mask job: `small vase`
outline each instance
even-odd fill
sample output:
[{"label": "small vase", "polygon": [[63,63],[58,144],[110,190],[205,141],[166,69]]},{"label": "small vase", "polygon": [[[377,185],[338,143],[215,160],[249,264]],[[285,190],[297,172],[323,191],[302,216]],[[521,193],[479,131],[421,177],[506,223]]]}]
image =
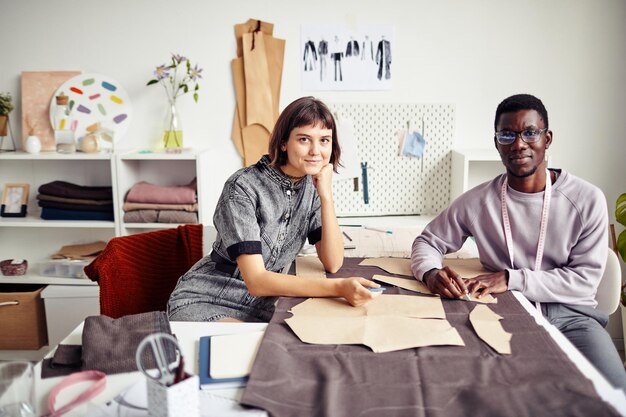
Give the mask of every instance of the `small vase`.
[{"label": "small vase", "polygon": [[177,153],[181,152],[183,147],[183,132],[180,118],[175,99],[169,103],[168,111],[166,115],[163,139],[163,145],[166,152]]},{"label": "small vase", "polygon": [[8,135],[8,115],[0,114],[0,136],[4,136],[3,137]]},{"label": "small vase", "polygon": [[24,150],[28,153],[32,154],[36,154],[40,153],[42,146],[40,139],[37,136],[33,135],[29,135],[26,139],[24,145]]}]

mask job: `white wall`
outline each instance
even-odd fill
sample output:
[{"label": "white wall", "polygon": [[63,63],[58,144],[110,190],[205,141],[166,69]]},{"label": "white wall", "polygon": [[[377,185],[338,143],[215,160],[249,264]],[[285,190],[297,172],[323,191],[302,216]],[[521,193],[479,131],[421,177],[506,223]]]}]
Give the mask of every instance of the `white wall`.
[{"label": "white wall", "polygon": [[[221,2],[194,0],[165,1],[161,0],[0,0],[0,38],[3,42],[0,69],[0,91],[11,91],[18,100],[14,119],[19,121],[20,71],[77,70],[106,74],[123,84],[133,103],[133,122],[121,144],[124,148],[149,148],[160,135],[165,102],[161,89],[145,86],[155,66],[166,61],[170,52],[185,54],[205,69],[197,106],[189,96],[181,100],[186,145],[197,148],[218,147],[224,166],[221,181],[240,164],[229,138],[235,102],[229,63],[235,55],[234,24],[255,18],[275,23],[275,36],[287,39],[280,108],[299,96],[312,94],[329,101],[358,102],[443,102],[456,104],[456,147],[492,147],[493,117],[497,104],[508,95],[526,91],[541,97],[548,109],[555,142],[550,150],[554,167],[562,167],[600,186],[606,195],[613,222],[614,202],[619,194],[626,191],[626,152],[622,146],[626,128],[624,101],[626,90],[626,1],[622,0],[385,0],[330,0],[307,1],[281,0],[226,0]],[[396,26],[393,71],[395,89],[385,92],[311,92],[300,89],[300,25],[317,23],[358,24],[391,24]]]}]

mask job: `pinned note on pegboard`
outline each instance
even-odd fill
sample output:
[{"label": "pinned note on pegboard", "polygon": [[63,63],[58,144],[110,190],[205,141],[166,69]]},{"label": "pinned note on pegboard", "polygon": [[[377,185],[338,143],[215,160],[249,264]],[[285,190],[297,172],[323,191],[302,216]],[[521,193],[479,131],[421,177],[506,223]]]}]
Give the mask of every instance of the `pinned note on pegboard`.
[{"label": "pinned note on pegboard", "polygon": [[[358,187],[353,178],[343,178],[334,182],[333,191],[337,214],[341,216],[435,214],[439,212],[450,203],[451,153],[454,128],[454,104],[382,103],[328,103],[339,122],[350,124],[356,149],[351,149],[359,161],[358,174]],[[419,133],[425,142],[420,158],[400,152],[399,131],[407,129],[407,125],[419,127]],[[344,152],[340,129],[339,141]],[[362,182],[365,174],[366,182]]]}]

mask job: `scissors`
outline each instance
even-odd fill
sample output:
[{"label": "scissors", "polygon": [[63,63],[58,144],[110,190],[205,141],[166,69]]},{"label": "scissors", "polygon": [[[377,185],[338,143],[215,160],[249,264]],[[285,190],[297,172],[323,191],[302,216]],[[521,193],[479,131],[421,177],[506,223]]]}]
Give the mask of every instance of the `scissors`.
[{"label": "scissors", "polygon": [[[183,374],[184,363],[181,349],[176,338],[169,334],[165,333],[154,333],[145,337],[138,346],[136,353],[136,361],[138,369],[147,377],[164,386],[170,386],[180,381]],[[145,366],[149,364],[149,359],[150,355],[143,355],[147,348],[151,350],[157,373],[147,371]],[[174,353],[178,353],[178,360],[174,359],[174,362],[170,362],[167,355],[171,353],[173,348]],[[175,367],[170,366],[176,362],[178,362]]]}]

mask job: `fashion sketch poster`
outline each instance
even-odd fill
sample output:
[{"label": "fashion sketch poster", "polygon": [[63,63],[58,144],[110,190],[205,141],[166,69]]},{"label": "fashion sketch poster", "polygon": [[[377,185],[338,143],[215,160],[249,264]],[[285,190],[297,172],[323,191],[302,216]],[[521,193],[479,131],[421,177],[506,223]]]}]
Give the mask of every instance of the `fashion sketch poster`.
[{"label": "fashion sketch poster", "polygon": [[393,57],[395,44],[393,27],[388,25],[376,25],[362,26],[354,30],[338,25],[303,25],[301,33],[301,53],[299,57],[302,77],[303,90],[333,90],[337,91],[346,90],[391,90],[394,70]]}]

